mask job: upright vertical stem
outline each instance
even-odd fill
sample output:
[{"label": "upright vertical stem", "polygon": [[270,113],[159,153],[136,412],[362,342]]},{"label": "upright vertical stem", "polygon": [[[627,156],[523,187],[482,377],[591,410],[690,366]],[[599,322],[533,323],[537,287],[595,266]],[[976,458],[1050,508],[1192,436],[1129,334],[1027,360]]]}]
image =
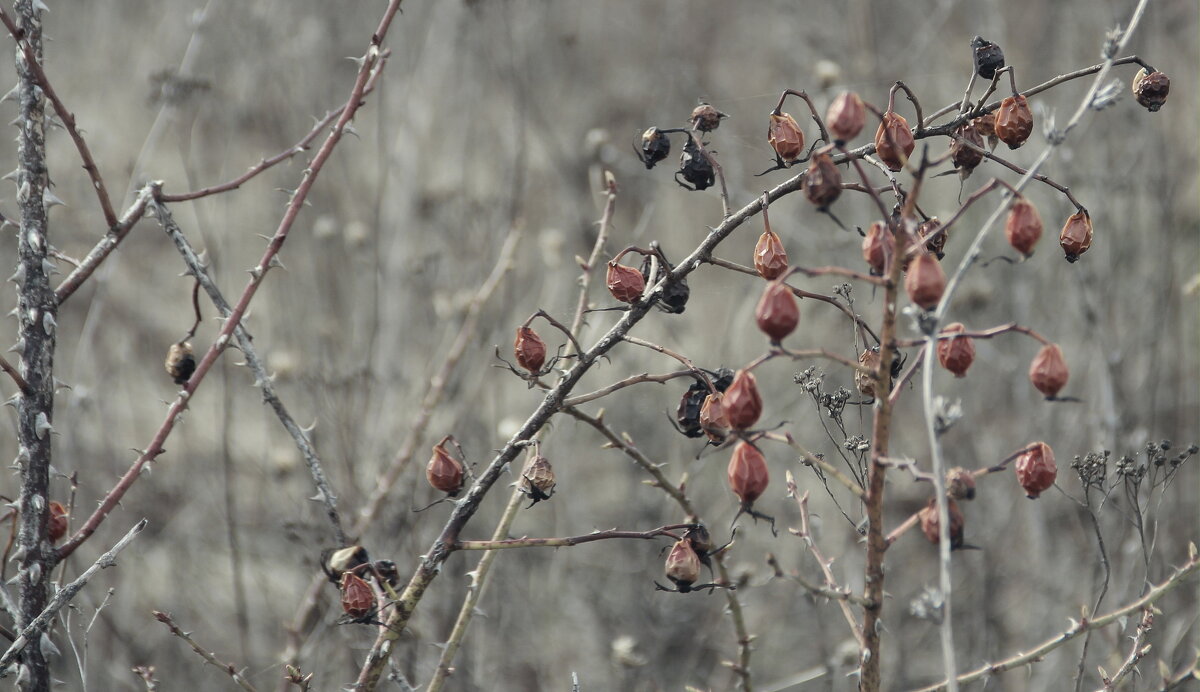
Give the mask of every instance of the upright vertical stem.
[{"label": "upright vertical stem", "polygon": [[[48,181],[45,156],[45,99],[22,48],[18,45],[15,62],[19,80],[18,201],[21,212],[17,274],[20,368],[29,388],[18,399],[18,463],[22,477],[19,501],[19,614],[18,631],[34,620],[47,605],[47,583],[53,563],[53,551],[46,537],[54,390],[53,364],[57,303],[48,275],[53,265],[48,259],[47,217],[43,197]],[[18,42],[27,42],[39,61],[42,55],[41,17],[32,0],[16,0],[15,8],[22,35]],[[50,689],[48,667],[39,645],[28,646],[20,658],[25,669],[19,678],[28,680],[25,691],[46,692]]]}]

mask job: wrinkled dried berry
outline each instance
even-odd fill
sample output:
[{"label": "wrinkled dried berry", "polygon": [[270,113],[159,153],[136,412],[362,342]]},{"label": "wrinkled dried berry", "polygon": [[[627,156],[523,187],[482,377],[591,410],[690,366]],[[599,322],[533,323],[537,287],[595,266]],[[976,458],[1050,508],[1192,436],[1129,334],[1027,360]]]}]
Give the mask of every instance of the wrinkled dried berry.
[{"label": "wrinkled dried berry", "polygon": [[49,504],[49,510],[47,520],[47,527],[48,537],[51,543],[56,543],[65,535],[68,529],[69,517],[66,507],[59,502],[52,500]]},{"label": "wrinkled dried berry", "polygon": [[1001,48],[996,44],[986,40],[979,36],[975,36],[971,43],[976,74],[981,78],[989,80],[993,79],[996,71],[1005,66],[1005,60]]},{"label": "wrinkled dried berry", "polygon": [[433,453],[427,465],[426,472],[427,480],[434,489],[444,492],[451,497],[455,497],[464,485],[464,468],[462,463],[450,455],[445,446],[450,438],[447,437],[433,447]]},{"label": "wrinkled dried berry", "polygon": [[[972,338],[965,336],[961,336],[948,339],[940,339],[937,343],[937,356],[940,364],[958,377],[963,377],[973,362],[975,355],[975,346]],[[963,333],[966,327],[961,323],[952,323],[942,330],[942,335]]]},{"label": "wrinkled dried berry", "polygon": [[[676,421],[680,432],[689,437],[701,437],[704,433],[701,420],[701,411],[710,391],[706,382],[698,378],[683,394],[676,411]],[[733,372],[727,369],[722,369],[714,373],[711,379],[713,385],[719,393],[725,391],[732,382]]]},{"label": "wrinkled dried berry", "polygon": [[665,159],[670,154],[670,142],[668,137],[656,127],[650,127],[642,134],[639,157],[647,169],[651,169],[658,163]]},{"label": "wrinkled dried berry", "polygon": [[534,375],[540,372],[545,362],[547,350],[544,342],[532,328],[525,326],[519,326],[516,331],[516,336],[514,342],[514,355],[518,364]]},{"label": "wrinkled dried berry", "polygon": [[737,430],[745,430],[751,428],[761,415],[763,406],[762,399],[757,386],[757,381],[753,373],[746,370],[738,370],[731,385],[725,392],[721,403],[724,414],[731,427]]},{"label": "wrinkled dried berry", "polygon": [[728,116],[721,112],[711,105],[706,103],[702,103],[693,110],[691,117],[691,122],[694,128],[701,132],[711,132],[719,127],[721,119]]},{"label": "wrinkled dried berry", "polygon": [[1090,216],[1086,210],[1080,210],[1068,218],[1060,233],[1060,245],[1064,251],[1068,262],[1076,262],[1080,256],[1090,248],[1093,237],[1093,227]]},{"label": "wrinkled dried berry", "polygon": [[1038,442],[1033,444],[1032,448],[1020,455],[1017,459],[1015,465],[1016,476],[1020,485],[1025,491],[1029,498],[1035,499],[1044,491],[1050,488],[1056,479],[1057,471],[1053,452],[1049,445],[1043,442]]},{"label": "wrinkled dried berry", "polygon": [[875,136],[875,143],[877,156],[891,171],[900,171],[908,160],[915,148],[915,140],[904,117],[894,112],[886,112]]},{"label": "wrinkled dried berry", "polygon": [[1170,79],[1160,71],[1148,72],[1144,67],[1135,76],[1132,84],[1132,88],[1136,101],[1151,112],[1157,112],[1164,104],[1170,91]]},{"label": "wrinkled dried berry", "polygon": [[784,283],[773,281],[767,285],[756,307],[755,316],[758,327],[768,336],[773,343],[777,343],[793,332],[798,324],[800,316],[798,305],[792,290]]},{"label": "wrinkled dried berry", "polygon": [[689,137],[683,148],[680,158],[680,169],[674,174],[678,183],[681,176],[685,182],[679,182],[684,187],[696,191],[701,191],[713,185],[715,178],[715,172],[711,163],[699,147],[694,139]]},{"label": "wrinkled dried berry", "polygon": [[[854,375],[856,388],[865,397],[874,398],[876,393],[876,380],[873,375],[860,371],[856,370]],[[873,372],[877,371],[881,362],[881,356],[879,352],[871,348],[866,348],[859,358],[859,363]]]},{"label": "wrinkled dried berry", "polygon": [[1043,228],[1040,216],[1033,204],[1023,197],[1019,197],[1014,202],[1006,219],[1005,230],[1006,237],[1011,246],[1023,255],[1027,257],[1031,255],[1035,246],[1042,234]]},{"label": "wrinkled dried berry", "polygon": [[531,499],[531,507],[539,501],[548,500],[553,495],[556,483],[556,476],[548,460],[539,454],[534,453],[527,461],[522,471],[520,480],[517,489]]},{"label": "wrinkled dried berry", "polygon": [[788,256],[779,236],[768,228],[759,238],[755,247],[753,260],[755,268],[759,275],[768,280],[773,280],[784,274],[788,267]]},{"label": "wrinkled dried berry", "polygon": [[730,488],[745,505],[749,505],[762,496],[769,484],[769,471],[762,453],[753,445],[742,440],[737,444],[729,462],[727,473]]},{"label": "wrinkled dried berry", "polygon": [[947,472],[946,477],[946,482],[947,492],[949,496],[957,500],[970,500],[974,499],[976,491],[975,475],[962,467],[954,467]]},{"label": "wrinkled dried berry", "polygon": [[1017,94],[1002,100],[999,108],[996,112],[996,117],[994,129],[997,137],[1008,145],[1010,149],[1019,148],[1032,134],[1034,121],[1032,112],[1024,95]]},{"label": "wrinkled dried berry", "polygon": [[701,407],[699,420],[702,429],[711,442],[718,444],[723,443],[728,436],[731,427],[723,406],[724,393],[719,391],[710,393],[706,396]]},{"label": "wrinkled dried berry", "polygon": [[1030,381],[1040,392],[1048,398],[1054,398],[1069,381],[1069,371],[1061,349],[1057,344],[1048,344],[1042,347],[1031,363],[1029,374]]},{"label": "wrinkled dried berry", "polygon": [[617,301],[628,303],[633,303],[639,300],[645,288],[645,281],[640,271],[620,264],[615,259],[608,263],[606,283],[610,293]]},{"label": "wrinkled dried berry", "polygon": [[342,574],[340,587],[342,608],[346,615],[353,619],[362,619],[367,617],[373,612],[375,604],[375,595],[369,584],[363,579],[352,572],[347,571]]},{"label": "wrinkled dried berry", "polygon": [[936,307],[942,296],[945,289],[946,279],[944,272],[933,254],[918,254],[912,261],[908,268],[908,272],[905,278],[905,288],[912,302],[927,310]]},{"label": "wrinkled dried berry", "polygon": [[935,216],[922,223],[917,228],[917,234],[920,239],[926,239],[925,244],[926,251],[934,254],[940,262],[944,257],[944,251],[945,245],[948,239],[949,229],[943,230],[934,237],[930,238],[933,233],[938,230],[941,224],[938,218]]},{"label": "wrinkled dried berry", "polygon": [[803,133],[798,124],[790,114],[784,113],[771,113],[768,131],[768,141],[779,159],[784,162],[789,162],[798,159],[803,155],[805,139]]},{"label": "wrinkled dried berry", "polygon": [[953,138],[950,146],[951,158],[954,165],[961,175],[968,175],[985,159],[982,150],[984,145],[983,138],[970,122],[959,127],[956,131],[959,138]]},{"label": "wrinkled dried berry", "polygon": [[837,144],[843,144],[857,136],[865,125],[865,107],[860,97],[855,92],[843,92],[834,99],[827,111],[826,122],[827,128],[834,137]]},{"label": "wrinkled dried berry", "polygon": [[813,158],[807,171],[804,182],[804,190],[806,198],[820,210],[824,211],[839,197],[842,191],[842,177],[837,167],[828,153],[818,153]]}]

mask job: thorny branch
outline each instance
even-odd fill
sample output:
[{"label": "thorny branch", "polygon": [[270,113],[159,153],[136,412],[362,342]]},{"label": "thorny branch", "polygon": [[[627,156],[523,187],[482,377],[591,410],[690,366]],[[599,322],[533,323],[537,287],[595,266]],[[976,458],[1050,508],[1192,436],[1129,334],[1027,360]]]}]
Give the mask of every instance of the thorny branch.
[{"label": "thorny branch", "polygon": [[200,646],[188,633],[179,628],[168,613],[155,610],[153,616],[167,627],[171,634],[183,640],[202,658],[207,662],[228,674],[238,686],[247,692],[257,692],[256,689],[234,665],[220,661],[213,653]]}]

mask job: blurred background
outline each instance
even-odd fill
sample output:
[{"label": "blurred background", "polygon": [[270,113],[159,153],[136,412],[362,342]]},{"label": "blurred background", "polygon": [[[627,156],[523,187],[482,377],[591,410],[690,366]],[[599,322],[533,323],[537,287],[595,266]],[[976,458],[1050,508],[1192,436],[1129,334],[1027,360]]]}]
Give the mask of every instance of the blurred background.
[{"label": "blurred background", "polygon": [[[326,168],[246,322],[296,420],[317,423],[313,436],[349,524],[414,425],[427,386],[511,229],[521,233],[514,266],[485,305],[478,329],[384,511],[360,543],[407,575],[441,529],[450,505],[412,513],[437,497],[422,477],[429,446],[451,432],[481,469],[542,398],[494,361],[494,345],[507,355],[514,328],[540,307],[567,323],[577,301],[578,255],[588,256],[602,209],[601,171],[611,170],[621,188],[606,253],[658,239],[671,258],[686,255],[722,217],[718,193],[685,191],[671,179],[676,155],[647,172],[630,147],[646,126],[681,127],[701,99],[731,116],[711,136],[736,209],[797,171],[772,171],[765,118],[784,88],[807,89],[821,111],[845,88],[880,106],[895,79],[907,81],[928,113],[961,97],[971,69],[969,42],[976,33],[1001,44],[1022,88],[1097,62],[1106,31],[1127,21],[1133,2],[692,2],[456,2],[406,2],[386,42],[393,53],[381,82]],[[1197,158],[1197,4],[1183,0],[1153,2],[1129,47],[1173,79],[1168,105],[1151,115],[1129,97],[1130,66],[1115,69],[1123,99],[1086,119],[1043,169],[1089,208],[1097,231],[1093,248],[1076,265],[1064,262],[1055,237],[1072,206],[1044,184],[1028,189],[1048,231],[1031,261],[976,266],[949,312],[974,330],[1016,320],[1062,345],[1072,372],[1066,393],[1083,403],[1045,403],[1026,378],[1037,343],[1015,334],[977,343],[978,357],[965,380],[937,371],[934,387],[962,405],[964,417],[943,439],[949,463],[977,469],[1034,440],[1046,440],[1058,454],[1059,487],[1030,502],[1008,474],[986,478],[965,510],[967,541],[982,549],[954,554],[954,616],[960,669],[1009,656],[1061,631],[1106,583],[1095,533],[1072,459],[1109,449],[1111,482],[1118,457],[1170,439],[1173,454],[1200,438]],[[230,689],[233,683],[154,622],[150,610],[166,610],[205,647],[240,667],[261,691],[278,685],[288,629],[332,536],[300,455],[231,351],[203,383],[160,459],[65,570],[74,576],[143,516],[147,531],[81,594],[55,634],[61,689],[144,690],[130,667],[153,664],[165,689]],[[320,116],[344,103],[360,56],[383,8],[383,2],[134,0],[100,3],[60,0],[46,17],[46,71],[77,118],[122,209],[146,179],[176,193],[227,180],[300,139]],[[569,690],[573,671],[583,690],[733,690],[736,643],[723,595],[656,593],[666,543],[605,541],[568,549],[511,551],[500,555],[448,690]],[[166,349],[191,326],[190,285],[178,255],[154,221],[144,219],[94,279],[62,307],[56,375],[71,386],[56,400],[56,471],[78,475],[75,521],[84,518],[157,430],[176,389],[161,368]],[[752,667],[757,690],[851,689],[853,641],[836,604],[812,599],[792,581],[772,578],[766,553],[815,582],[820,570],[797,537],[742,519],[730,562],[755,642]],[[543,442],[558,477],[558,495],[518,515],[512,535],[561,536],[617,527],[637,531],[683,520],[675,506],[587,425],[556,417]],[[1129,601],[1167,576],[1197,538],[1196,461],[1134,506],[1121,485],[1104,504],[1091,495],[1111,572],[1102,612]],[[722,543],[738,507],[724,480],[727,457],[675,432],[668,421],[687,381],[633,386],[589,406],[679,480]],[[306,164],[298,158],[227,194],[171,208],[230,299],[240,293]],[[766,349],[752,318],[759,280],[707,266],[693,274],[686,313],[651,315],[634,334],[681,352],[704,367],[741,366]],[[937,580],[935,547],[913,531],[887,554],[884,668],[889,690],[940,680],[937,626],[909,609]],[[783,495],[785,468],[812,494],[816,538],[842,584],[862,591],[861,509],[836,487],[832,494],[784,448],[765,447],[773,483],[756,508],[798,528],[797,504]],[[854,385],[849,373],[826,362],[770,362],[760,373],[767,424],[782,422],[805,446],[842,465],[844,436],[793,377],[814,364],[827,392]],[[479,555],[455,554],[425,596],[393,660],[415,687],[429,680]],[[51,241],[65,255],[82,258],[106,229],[68,136],[49,134],[51,176],[65,205],[52,211]],[[313,630],[302,633],[299,662],[320,690],[352,683],[375,629],[337,624],[336,588],[326,584]],[[859,241],[795,194],[770,208],[793,264],[862,266]],[[1175,671],[1193,662],[1199,641],[1195,582],[1165,597],[1136,689],[1150,689],[1157,657]],[[806,300],[792,346],[857,354],[848,319],[830,306]],[[1066,690],[1081,661],[1078,640],[1036,665],[997,677],[990,690]],[[677,370],[669,358],[629,346],[617,349],[580,384],[580,394],[634,373]],[[1127,653],[1135,618],[1093,636],[1084,668],[1088,690]],[[921,207],[944,218],[990,176],[1017,177],[985,164],[961,187],[953,174],[926,185]],[[890,450],[928,464],[917,386],[903,395]],[[901,471],[889,475],[888,528],[923,505],[931,491]],[[1090,83],[1079,79],[1031,99],[1039,120],[1069,117]],[[718,256],[747,265],[762,225],[755,217],[719,247]],[[968,211],[946,246],[953,267],[996,198]],[[463,536],[489,538],[509,492],[497,486]],[[867,227],[877,212],[864,196],[845,193],[834,209],[845,225]],[[854,287],[855,309],[876,324],[883,301],[867,286]],[[1046,143],[1039,126],[1024,149],[996,153],[1027,165]],[[870,436],[870,410],[848,407],[845,433]],[[581,338],[590,345],[618,316],[593,312]],[[196,349],[206,350],[218,327],[207,300]],[[984,247],[984,259],[1013,254],[996,227]],[[796,278],[795,286],[830,294],[836,280]],[[787,103],[812,140],[816,133],[798,100]],[[15,453],[14,427],[0,425],[0,450]],[[599,308],[613,304],[597,278],[588,297]],[[15,262],[16,239],[0,235],[0,257]],[[52,498],[66,502],[71,484],[58,478]],[[0,492],[14,497],[18,479],[9,475]],[[0,156],[15,162],[15,144],[4,141]],[[11,188],[0,209],[16,215]],[[538,327],[553,349],[562,336]]]}]

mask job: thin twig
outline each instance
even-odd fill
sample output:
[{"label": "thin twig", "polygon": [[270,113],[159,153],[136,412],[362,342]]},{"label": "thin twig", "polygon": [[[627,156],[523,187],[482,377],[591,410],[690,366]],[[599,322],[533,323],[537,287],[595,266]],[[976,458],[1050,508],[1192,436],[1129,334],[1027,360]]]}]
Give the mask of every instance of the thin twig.
[{"label": "thin twig", "polygon": [[100,265],[121,243],[133,227],[143,216],[153,193],[151,186],[147,185],[140,190],[128,209],[124,212],[115,226],[109,229],[106,233],[79,263],[77,267],[63,280],[55,290],[56,298],[60,305],[76,292],[81,285],[91,276]]},{"label": "thin twig", "polygon": [[662,383],[682,377],[694,376],[695,372],[688,370],[682,370],[658,375],[651,375],[647,372],[634,375],[592,392],[564,399],[563,406],[577,406],[601,398],[626,387],[641,383]]},{"label": "thin twig", "polygon": [[[571,334],[578,335],[583,323],[583,317],[587,307],[587,298],[593,270],[596,266],[603,251],[610,230],[617,197],[617,185],[615,179],[610,172],[605,171],[606,199],[604,210],[598,225],[597,236],[588,259],[581,266],[580,289],[575,312],[569,330]],[[568,350],[566,355],[571,355],[572,351]]]},{"label": "thin twig", "polygon": [[672,532],[695,527],[694,523],[668,525],[644,532],[615,530],[597,531],[584,535],[567,537],[498,539],[488,540],[459,540],[452,546],[452,550],[494,550],[537,547],[568,547],[601,540],[616,539],[638,539],[647,540],[665,536],[678,540],[679,536]]},{"label": "thin twig", "polygon": [[202,647],[186,632],[178,627],[169,614],[157,610],[152,612],[156,619],[167,627],[171,634],[183,640],[200,656],[207,662],[228,674],[245,692],[257,692],[255,688],[235,666],[217,659],[215,655]]},{"label": "thin twig", "polygon": [[30,390],[27,383],[10,363],[0,355],[0,370],[8,374],[17,386],[19,391],[23,394],[28,394]]}]

